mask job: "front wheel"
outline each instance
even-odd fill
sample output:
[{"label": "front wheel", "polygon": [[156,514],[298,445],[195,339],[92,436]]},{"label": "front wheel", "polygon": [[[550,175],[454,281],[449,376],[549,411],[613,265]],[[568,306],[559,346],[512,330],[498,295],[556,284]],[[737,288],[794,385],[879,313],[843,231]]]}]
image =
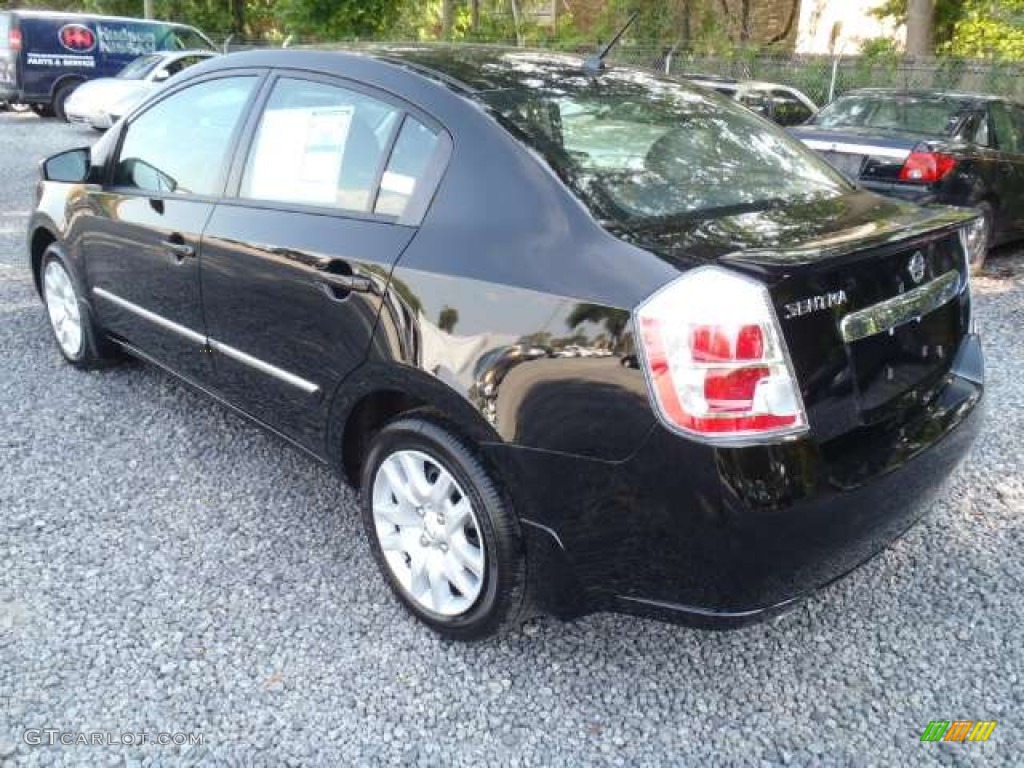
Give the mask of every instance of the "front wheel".
[{"label": "front wheel", "polygon": [[52,109],[54,116],[67,123],[68,119],[66,113],[66,103],[68,99],[79,84],[78,82],[73,82],[64,84],[58,88],[53,97]]},{"label": "front wheel", "polygon": [[374,556],[392,590],[409,611],[435,631],[449,639],[466,640],[482,638],[516,624],[522,612],[525,584],[525,570],[518,524],[511,502],[473,447],[433,419],[414,415],[400,418],[383,428],[374,438],[362,474],[362,517]]},{"label": "front wheel", "polygon": [[118,357],[110,344],[95,327],[88,305],[81,300],[78,286],[59,249],[51,245],[45,253],[42,262],[40,278],[43,299],[56,343],[63,357],[74,366],[85,369],[100,368],[117,361]]}]

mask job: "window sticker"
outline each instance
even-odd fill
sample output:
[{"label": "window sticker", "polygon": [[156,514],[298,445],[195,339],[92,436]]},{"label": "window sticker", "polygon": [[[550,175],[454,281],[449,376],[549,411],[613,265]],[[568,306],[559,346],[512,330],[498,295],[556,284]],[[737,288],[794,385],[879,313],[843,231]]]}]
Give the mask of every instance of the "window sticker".
[{"label": "window sticker", "polygon": [[353,107],[326,107],[276,110],[265,113],[259,132],[249,187],[249,196],[264,199],[281,199],[317,205],[336,205],[340,173],[353,113]]}]

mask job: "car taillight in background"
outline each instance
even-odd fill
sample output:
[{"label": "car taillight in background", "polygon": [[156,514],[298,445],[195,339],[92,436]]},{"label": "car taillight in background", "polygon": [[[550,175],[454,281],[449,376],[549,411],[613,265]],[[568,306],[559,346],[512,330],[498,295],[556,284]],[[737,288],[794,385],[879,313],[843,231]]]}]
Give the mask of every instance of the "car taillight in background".
[{"label": "car taillight in background", "polygon": [[20,29],[10,29],[8,36],[8,47],[13,51],[20,51],[22,47],[22,34]]},{"label": "car taillight in background", "polygon": [[674,430],[712,442],[730,442],[741,438],[758,440],[803,432],[807,426],[802,400],[767,289],[758,282],[717,267],[702,267],[687,273],[655,293],[635,310],[635,319],[652,399],[662,420]]},{"label": "car taillight in background", "polygon": [[937,152],[914,150],[906,159],[899,173],[898,180],[923,183],[932,183],[942,179],[952,172],[956,165],[956,160],[953,156]]}]

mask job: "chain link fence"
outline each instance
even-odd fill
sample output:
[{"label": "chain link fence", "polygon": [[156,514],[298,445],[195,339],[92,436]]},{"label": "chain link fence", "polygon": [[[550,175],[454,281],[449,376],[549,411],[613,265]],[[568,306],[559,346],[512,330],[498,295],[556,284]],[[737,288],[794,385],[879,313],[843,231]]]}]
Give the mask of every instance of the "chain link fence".
[{"label": "chain link fence", "polygon": [[[612,62],[655,70],[675,76],[708,75],[773,82],[797,88],[819,105],[824,105],[834,97],[857,88],[872,87],[991,93],[1024,102],[1024,62],[1007,62],[945,58],[914,59],[907,57],[831,56],[782,53],[750,53],[739,51],[729,56],[710,56],[672,49],[620,46],[610,56]],[[232,51],[271,47],[308,47],[336,49],[365,45],[368,41],[321,42],[292,38],[272,42],[228,38],[220,42],[224,50]],[[405,44],[410,41],[376,41]],[[592,49],[574,51],[589,54]]]}]

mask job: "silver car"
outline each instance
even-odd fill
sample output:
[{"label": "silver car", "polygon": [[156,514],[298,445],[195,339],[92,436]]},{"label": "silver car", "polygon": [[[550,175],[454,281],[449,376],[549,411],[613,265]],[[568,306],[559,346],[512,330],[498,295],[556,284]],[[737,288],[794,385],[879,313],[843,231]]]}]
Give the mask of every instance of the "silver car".
[{"label": "silver car", "polygon": [[810,119],[818,110],[817,105],[801,91],[792,87],[776,83],[748,80],[741,80],[713,75],[693,74],[684,74],[684,78],[704,87],[715,90],[743,104],[757,113],[783,126],[800,125]]},{"label": "silver car", "polygon": [[113,78],[103,78],[87,81],[75,89],[65,104],[65,112],[68,122],[88,125],[98,130],[105,130],[175,74],[195,64],[218,55],[213,51],[188,51],[156,52],[142,56],[130,63]]}]

